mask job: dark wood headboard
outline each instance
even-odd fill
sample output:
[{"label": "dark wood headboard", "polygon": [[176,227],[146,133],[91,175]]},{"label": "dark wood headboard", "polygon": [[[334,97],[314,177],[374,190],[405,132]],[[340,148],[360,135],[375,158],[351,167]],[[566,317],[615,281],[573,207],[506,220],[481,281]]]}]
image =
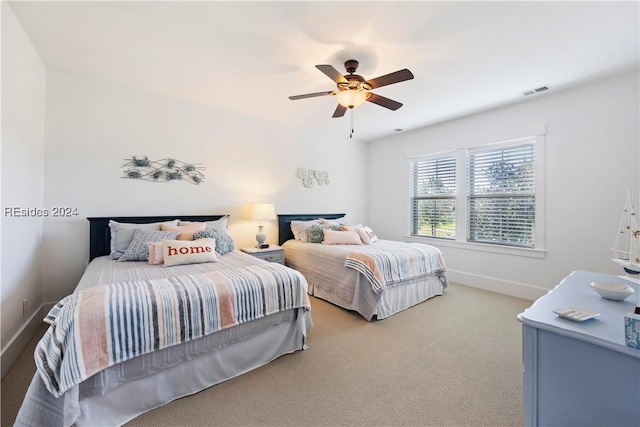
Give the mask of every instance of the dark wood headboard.
[{"label": "dark wood headboard", "polygon": [[279,235],[278,244],[281,245],[286,241],[294,238],[291,228],[291,221],[307,221],[320,218],[329,219],[334,219],[343,217],[347,214],[341,213],[337,214],[282,214],[278,215],[278,219]]},{"label": "dark wood headboard", "polygon": [[201,222],[218,220],[226,215],[203,215],[201,216],[146,216],[124,217],[90,217],[86,219],[90,222],[90,261],[97,257],[110,254],[110,240],[111,236],[109,222],[111,220],[118,222],[127,223],[144,224],[149,223],[169,221],[177,219],[185,221],[196,221]]}]

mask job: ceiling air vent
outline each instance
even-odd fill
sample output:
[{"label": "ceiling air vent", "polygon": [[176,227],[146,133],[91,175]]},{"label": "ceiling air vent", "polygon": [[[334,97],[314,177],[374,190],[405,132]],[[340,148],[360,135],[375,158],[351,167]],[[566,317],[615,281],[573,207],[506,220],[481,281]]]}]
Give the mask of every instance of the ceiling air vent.
[{"label": "ceiling air vent", "polygon": [[547,85],[532,89],[522,93],[525,96],[527,96],[542,92],[550,89],[551,88]]}]

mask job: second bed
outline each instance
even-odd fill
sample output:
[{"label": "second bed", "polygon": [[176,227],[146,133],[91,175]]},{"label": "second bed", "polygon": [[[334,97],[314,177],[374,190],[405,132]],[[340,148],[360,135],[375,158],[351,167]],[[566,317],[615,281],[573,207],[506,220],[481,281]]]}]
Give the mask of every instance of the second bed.
[{"label": "second bed", "polygon": [[[409,243],[378,239],[374,244],[353,245],[310,243],[296,239],[291,228],[291,221],[312,221],[320,219],[329,220],[344,217],[344,214],[289,214],[279,216],[279,244],[284,247],[286,265],[301,272],[306,278],[310,294],[346,309],[356,311],[368,320],[385,318],[443,293],[448,284],[444,259],[440,251],[433,246],[416,243]],[[383,264],[373,270],[384,270],[384,274],[373,273],[361,263],[357,264],[357,257],[370,262],[375,256],[380,254],[385,255]],[[413,260],[403,259],[400,253],[409,251],[426,253],[426,261],[417,268]],[[378,275],[380,280],[375,279],[374,275]]]}]

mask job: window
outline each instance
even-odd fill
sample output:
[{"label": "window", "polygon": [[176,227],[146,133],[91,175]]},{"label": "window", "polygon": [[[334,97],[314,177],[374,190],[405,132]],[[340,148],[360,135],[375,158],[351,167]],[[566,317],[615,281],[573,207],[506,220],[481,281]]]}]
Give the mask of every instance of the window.
[{"label": "window", "polygon": [[467,242],[514,248],[542,249],[542,147],[543,135],[484,146],[458,149],[454,152],[435,155],[409,158],[410,194],[410,232],[412,236],[440,238],[462,243]]},{"label": "window", "polygon": [[467,157],[467,191],[469,224],[468,241],[516,246],[531,248],[535,247],[535,146],[532,142],[520,145],[476,150],[470,150]]},{"label": "window", "polygon": [[412,186],[412,235],[450,238],[456,238],[456,216],[455,212],[456,200],[456,158],[454,154],[442,157],[416,159],[411,162]]}]

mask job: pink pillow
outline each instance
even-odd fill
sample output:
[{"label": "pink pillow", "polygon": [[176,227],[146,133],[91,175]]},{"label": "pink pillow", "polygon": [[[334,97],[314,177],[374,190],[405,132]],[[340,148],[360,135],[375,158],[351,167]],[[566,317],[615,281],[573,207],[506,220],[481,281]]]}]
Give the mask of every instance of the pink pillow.
[{"label": "pink pillow", "polygon": [[363,244],[357,231],[337,231],[326,229],[324,229],[324,239],[321,243],[330,245],[335,244],[358,245]]},{"label": "pink pillow", "polygon": [[193,234],[200,231],[204,231],[206,227],[206,223],[202,222],[196,222],[186,225],[169,225],[164,223],[160,225],[162,231],[179,231],[180,233],[177,238],[177,240],[193,240]]},{"label": "pink pillow", "polygon": [[149,264],[158,265],[163,263],[163,249],[162,242],[147,242],[149,252],[149,256],[148,260]]}]

